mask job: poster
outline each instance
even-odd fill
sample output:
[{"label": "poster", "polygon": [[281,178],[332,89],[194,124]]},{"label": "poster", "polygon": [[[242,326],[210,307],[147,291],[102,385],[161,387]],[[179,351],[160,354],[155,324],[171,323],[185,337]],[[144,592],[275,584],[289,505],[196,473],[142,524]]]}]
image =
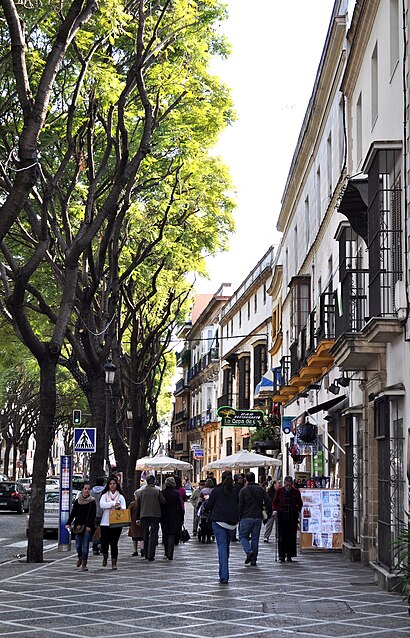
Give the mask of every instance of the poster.
[{"label": "poster", "polygon": [[343,538],[343,529],[341,499],[341,490],[319,489],[301,489],[301,493],[303,504],[301,515],[301,535],[307,535],[303,547],[313,547],[327,549],[340,549]]}]

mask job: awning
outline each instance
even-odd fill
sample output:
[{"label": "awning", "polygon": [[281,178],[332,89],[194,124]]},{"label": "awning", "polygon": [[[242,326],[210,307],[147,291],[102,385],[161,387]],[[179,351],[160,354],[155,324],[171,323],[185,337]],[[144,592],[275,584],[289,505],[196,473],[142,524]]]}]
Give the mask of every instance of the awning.
[{"label": "awning", "polygon": [[313,406],[306,411],[307,415],[312,415],[317,413],[321,411],[326,411],[333,407],[344,400],[346,397],[346,395],[341,395],[329,400],[315,406]]},{"label": "awning", "polygon": [[338,209],[339,212],[346,216],[353,230],[364,239],[367,246],[368,244],[368,184],[367,179],[349,179],[343,194]]}]

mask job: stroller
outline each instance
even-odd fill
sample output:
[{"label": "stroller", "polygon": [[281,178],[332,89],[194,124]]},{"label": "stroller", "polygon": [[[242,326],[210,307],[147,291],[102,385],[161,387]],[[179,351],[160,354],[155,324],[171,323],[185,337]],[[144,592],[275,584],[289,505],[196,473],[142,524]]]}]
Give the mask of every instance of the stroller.
[{"label": "stroller", "polygon": [[213,534],[212,525],[209,519],[209,514],[202,511],[202,503],[198,509],[198,513],[197,513],[199,520],[198,524],[197,537],[199,542],[206,543],[211,543],[213,540]]}]

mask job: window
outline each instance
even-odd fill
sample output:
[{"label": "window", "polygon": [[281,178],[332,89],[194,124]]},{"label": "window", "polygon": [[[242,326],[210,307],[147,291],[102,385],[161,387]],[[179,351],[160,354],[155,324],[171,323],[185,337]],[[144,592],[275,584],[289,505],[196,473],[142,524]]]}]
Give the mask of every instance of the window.
[{"label": "window", "polygon": [[239,309],[239,314],[238,318],[239,328],[243,327],[242,326],[242,309]]},{"label": "window", "polygon": [[310,310],[310,277],[306,276],[293,277],[291,284],[291,300],[292,304],[291,308],[292,313],[291,317],[292,333],[293,342],[296,340],[301,330],[306,324]]},{"label": "window", "polygon": [[255,387],[259,383],[261,379],[263,374],[265,374],[267,368],[266,365],[267,353],[266,344],[260,344],[255,346],[254,351],[254,363],[253,378]]},{"label": "window", "polygon": [[267,286],[266,282],[264,282],[263,287],[263,304],[266,305],[267,295]]},{"label": "window", "polygon": [[228,456],[232,455],[232,439],[230,438],[226,440],[226,455]]},{"label": "window", "polygon": [[310,221],[309,216],[310,218],[309,203],[309,197],[307,196],[304,203],[305,224],[306,241],[307,249],[309,246],[310,237],[309,234],[309,225]]},{"label": "window", "polygon": [[248,300],[247,305],[247,317],[248,321],[250,320],[251,312],[251,304],[250,300]]},{"label": "window", "polygon": [[316,206],[317,222],[317,226],[318,230],[319,230],[321,222],[322,211],[321,202],[321,175],[320,166],[317,170],[316,175]]},{"label": "window", "polygon": [[233,377],[231,368],[227,368],[223,370],[223,401],[222,405],[232,406],[232,402],[233,396],[232,397],[233,383]]},{"label": "window", "polygon": [[295,226],[294,231],[294,257],[295,261],[294,268],[294,272],[297,272],[298,268],[298,256],[299,252],[298,239],[298,230],[297,226]]},{"label": "window", "polygon": [[360,93],[356,106],[356,154],[357,168],[360,164],[362,159],[362,141],[363,137],[362,120],[362,94]]},{"label": "window", "polygon": [[392,76],[397,66],[399,59],[399,41],[400,37],[399,26],[399,4],[398,0],[390,0],[390,75]]},{"label": "window", "polygon": [[344,99],[342,98],[339,103],[339,163],[340,171],[343,167],[345,162],[345,132],[344,109]]},{"label": "window", "polygon": [[249,409],[250,405],[250,356],[242,356],[238,362],[238,409]]},{"label": "window", "polygon": [[257,313],[258,305],[257,293],[255,293],[254,298],[254,311],[255,315]]},{"label": "window", "polygon": [[233,318],[230,323],[230,333],[232,337],[233,335]]},{"label": "window", "polygon": [[286,286],[289,279],[289,263],[288,248],[286,248],[285,253],[285,265],[284,280]]},{"label": "window", "polygon": [[332,180],[332,160],[333,162],[332,153],[332,135],[330,131],[327,141],[327,168],[328,194],[331,198],[333,189]]},{"label": "window", "polygon": [[372,126],[374,126],[378,116],[378,95],[379,91],[378,86],[378,46],[376,42],[371,59],[371,110]]}]

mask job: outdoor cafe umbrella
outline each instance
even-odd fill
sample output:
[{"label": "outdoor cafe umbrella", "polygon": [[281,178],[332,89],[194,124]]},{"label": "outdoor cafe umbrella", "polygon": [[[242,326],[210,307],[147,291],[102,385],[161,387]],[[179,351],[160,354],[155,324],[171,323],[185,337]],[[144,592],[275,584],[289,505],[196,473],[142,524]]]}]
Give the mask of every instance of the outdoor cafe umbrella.
[{"label": "outdoor cafe umbrella", "polygon": [[147,470],[155,470],[161,472],[161,483],[162,481],[162,474],[163,472],[179,470],[189,470],[193,468],[192,464],[161,454],[151,457],[144,457],[138,460],[136,464],[136,470],[142,471]]},{"label": "outdoor cafe umbrella", "polygon": [[235,468],[242,469],[249,469],[257,467],[281,466],[282,462],[275,458],[268,456],[254,453],[247,450],[241,450],[241,451],[218,460],[208,463],[205,467],[206,470],[212,470],[231,469]]}]

